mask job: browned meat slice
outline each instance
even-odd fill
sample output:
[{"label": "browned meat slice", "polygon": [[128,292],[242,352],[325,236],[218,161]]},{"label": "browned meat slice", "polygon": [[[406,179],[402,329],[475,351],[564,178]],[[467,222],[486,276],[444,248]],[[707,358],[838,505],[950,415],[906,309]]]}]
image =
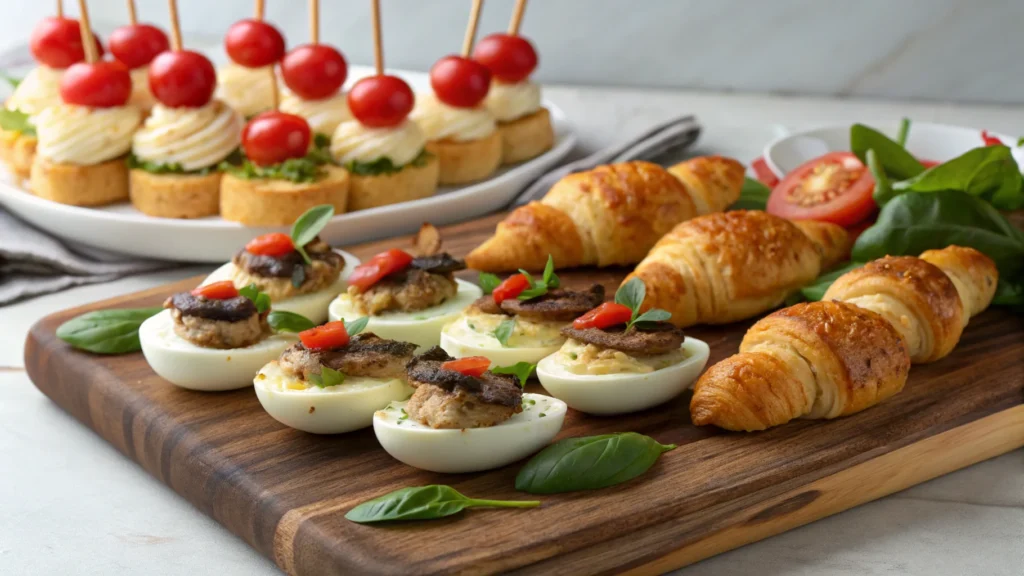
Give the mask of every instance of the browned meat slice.
[{"label": "browned meat slice", "polygon": [[413,268],[437,274],[448,274],[465,269],[466,265],[464,261],[453,257],[447,252],[437,254],[417,257],[413,259],[410,265]]},{"label": "browned meat slice", "polygon": [[403,273],[388,276],[362,293],[356,286],[350,286],[348,292],[361,310],[366,314],[375,315],[389,311],[401,311],[406,312],[422,310],[438,305],[455,296],[458,286],[450,274],[437,274],[413,268]]},{"label": "browned meat slice", "polygon": [[605,330],[594,328],[589,328],[581,330],[573,328],[571,324],[561,329],[561,334],[580,342],[606,348],[618,350],[634,356],[654,356],[668,353],[679,349],[684,340],[684,331],[666,322],[659,322],[647,330],[632,329],[624,331],[625,326],[622,325]]},{"label": "browned meat slice", "polygon": [[531,320],[570,321],[578,317],[601,304],[604,300],[604,287],[598,284],[593,284],[587,291],[578,291],[562,289],[555,289],[542,296],[523,301],[516,299],[505,300],[501,303],[501,307],[504,312],[522,317]]},{"label": "browned meat slice", "polygon": [[221,300],[210,299],[184,292],[172,296],[165,301],[164,307],[169,309],[174,323],[173,328],[176,335],[200,347],[223,349],[243,348],[260,341],[269,331],[265,315],[259,314],[254,304],[243,296]]},{"label": "browned meat slice", "polygon": [[343,257],[337,253],[324,241],[316,238],[304,247],[312,262],[308,265],[296,250],[282,256],[254,255],[243,249],[237,253],[232,260],[238,270],[243,283],[254,282],[275,301],[296,295],[318,291],[335,282],[346,264]]},{"label": "browned meat slice", "polygon": [[410,416],[421,423],[437,428],[469,428],[491,426],[506,420],[522,410],[522,390],[514,376],[487,372],[479,377],[468,376],[455,371],[441,368],[442,363],[454,359],[436,345],[407,364],[408,383],[417,389],[406,408]]},{"label": "browned meat slice", "polygon": [[383,339],[371,333],[362,333],[353,337],[347,346],[332,350],[309,350],[299,342],[284,351],[279,360],[281,368],[307,381],[310,374],[320,374],[322,364],[350,376],[378,378],[405,378],[405,366],[412,358],[417,346],[410,343]]},{"label": "browned meat slice", "polygon": [[491,314],[500,314],[507,315],[494,300],[493,296],[489,295],[485,295],[475,301],[468,308],[466,312],[468,314],[476,313]]}]

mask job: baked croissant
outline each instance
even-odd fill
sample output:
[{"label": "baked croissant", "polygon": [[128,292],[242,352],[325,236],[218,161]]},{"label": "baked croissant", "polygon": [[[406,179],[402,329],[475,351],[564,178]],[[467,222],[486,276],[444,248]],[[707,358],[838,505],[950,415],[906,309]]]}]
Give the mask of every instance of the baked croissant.
[{"label": "baked croissant", "polygon": [[661,308],[672,313],[671,322],[681,327],[702,323],[721,324],[752,317],[782,304],[788,295],[815,279],[826,266],[844,259],[849,249],[846,232],[840,226],[818,222],[794,222],[760,211],[732,211],[703,216],[681,223],[660,240],[626,280],[635,276],[641,278],[647,287],[644,309]]},{"label": "baked croissant", "polygon": [[913,363],[926,363],[941,359],[953,350],[970,318],[987,308],[993,298],[998,279],[998,274],[994,261],[973,248],[950,246],[944,249],[925,251],[920,257],[902,256],[889,256],[873,261],[838,278],[825,293],[824,299],[845,301],[880,314],[894,326],[907,344]]},{"label": "baked croissant", "polygon": [[653,163],[638,161],[600,166],[590,171],[568,175],[555,184],[541,200],[532,202],[515,210],[499,223],[493,236],[468,254],[466,261],[469,268],[494,272],[519,269],[541,270],[551,254],[558,268],[588,265],[604,266],[634,264],[643,258],[660,237],[680,222],[700,215],[723,210],[738,199],[744,179],[744,167],[737,160],[715,156],[692,159],[666,169]]},{"label": "baked croissant", "polygon": [[763,318],[748,330],[740,346],[740,352],[712,366],[696,383],[690,406],[691,419],[695,425],[714,425],[728,430],[755,431],[783,424],[797,418],[830,419],[861,411],[898,393],[906,382],[911,363],[906,345],[894,327],[878,314],[844,302],[822,301],[791,306]]}]

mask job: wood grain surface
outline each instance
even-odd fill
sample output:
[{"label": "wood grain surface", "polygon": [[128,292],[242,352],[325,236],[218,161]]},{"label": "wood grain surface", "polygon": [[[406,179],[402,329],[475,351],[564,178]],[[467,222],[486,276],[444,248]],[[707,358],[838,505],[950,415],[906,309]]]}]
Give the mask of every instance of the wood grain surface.
[{"label": "wood grain surface", "polygon": [[[914,366],[905,390],[886,403],[850,417],[831,421],[801,421],[752,435],[693,427],[688,417],[689,392],[663,406],[633,415],[599,418],[570,411],[560,437],[633,430],[678,446],[638,480],[603,490],[541,497],[542,507],[528,510],[473,510],[445,520],[380,527],[350,523],[342,517],[354,504],[402,487],[435,483],[450,484],[467,495],[486,498],[530,499],[512,488],[519,465],[479,474],[445,475],[415,470],[392,459],[379,447],[371,429],[338,436],[314,436],[284,427],[265,414],[251,389],[222,393],[193,392],[174,387],[154,375],[140,354],[106,358],[72,350],[54,336],[55,328],[66,319],[89,310],[157,305],[170,293],[194,287],[196,279],[55,314],[34,325],[27,342],[25,364],[34,383],[55,402],[185,498],[292,574],[417,573],[429,574],[513,572],[574,574],[663,572],[821,518],[1024,445],[1024,319],[993,309],[972,320],[955,352],[941,362]],[[444,229],[445,249],[461,256],[492,232],[499,215]],[[748,323],[688,330],[711,345],[713,363],[735,352]],[[595,280],[606,284],[610,296],[626,269],[565,271],[562,282],[579,287]],[[363,259],[385,247],[406,246],[409,238],[349,248]]]}]

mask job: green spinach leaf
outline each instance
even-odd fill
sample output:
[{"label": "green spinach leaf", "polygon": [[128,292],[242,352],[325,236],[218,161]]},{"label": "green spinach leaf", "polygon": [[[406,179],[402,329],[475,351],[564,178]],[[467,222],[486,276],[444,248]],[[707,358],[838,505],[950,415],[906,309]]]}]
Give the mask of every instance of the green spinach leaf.
[{"label": "green spinach leaf", "polygon": [[771,189],[760,181],[747,177],[744,181],[739,198],[734,204],[729,207],[730,210],[758,210],[765,211],[768,199],[771,193]]},{"label": "green spinach leaf", "polygon": [[900,126],[897,137],[896,143],[900,146],[905,148],[909,133],[911,122],[909,118],[902,118],[901,121]]},{"label": "green spinach leaf", "polygon": [[602,488],[622,483],[641,475],[651,467],[662,453],[674,449],[676,445],[662,445],[650,437],[631,432],[586,437],[570,438],[552,444],[533,457],[518,473],[515,483],[516,490],[537,494],[545,494]]},{"label": "green spinach leaf", "polygon": [[791,305],[804,301],[820,301],[823,297],[825,293],[834,281],[844,274],[859,267],[863,266],[863,262],[850,262],[845,265],[821,275],[811,284],[802,288],[786,301],[787,306]]},{"label": "green spinach leaf", "polygon": [[120,354],[138,351],[141,347],[138,334],[139,328],[144,321],[160,312],[164,308],[155,307],[138,309],[114,309],[91,312],[74,318],[62,324],[56,331],[57,337],[76,348],[99,354]]},{"label": "green spinach leaf", "polygon": [[873,194],[873,198],[878,206],[882,206],[894,197],[896,194],[892,189],[891,184],[885,171],[878,160],[877,154],[873,149],[869,149],[866,154],[867,166],[875,181],[875,188]]},{"label": "green spinach leaf", "polygon": [[1004,210],[1014,210],[1024,206],[1024,178],[1008,147],[998,145],[975,148],[958,157],[931,168],[912,178],[892,184],[894,192],[934,192],[948,190],[962,191],[974,196],[980,197],[992,203],[996,208]]},{"label": "green spinach leaf", "polygon": [[851,127],[850,136],[851,151],[863,162],[867,165],[867,151],[872,149],[876,151],[881,166],[889,176],[899,179],[904,179],[913,177],[925,171],[925,167],[900,144],[892,140],[880,132],[862,124],[855,124]]},{"label": "green spinach leaf", "polygon": [[356,523],[369,523],[391,521],[438,519],[456,514],[467,508],[480,507],[505,508],[532,508],[540,505],[540,501],[506,501],[469,498],[449,486],[441,485],[403,488],[380,497],[361,503],[345,514],[345,518]]}]

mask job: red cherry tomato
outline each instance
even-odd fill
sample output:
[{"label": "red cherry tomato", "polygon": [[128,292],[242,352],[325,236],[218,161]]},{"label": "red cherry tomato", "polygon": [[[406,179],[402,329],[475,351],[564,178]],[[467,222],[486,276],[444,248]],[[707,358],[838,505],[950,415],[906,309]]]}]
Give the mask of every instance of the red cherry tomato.
[{"label": "red cherry tomato", "polygon": [[609,327],[628,323],[632,318],[632,310],[627,306],[613,302],[605,302],[581,316],[573,321],[573,327],[580,330],[591,328],[603,329]]},{"label": "red cherry tomato", "polygon": [[151,61],[148,74],[149,86],[155,98],[168,107],[200,107],[206,105],[212,96],[216,82],[216,73],[212,63],[204,55],[192,51],[183,50],[162,52]]},{"label": "red cherry tomato", "polygon": [[483,38],[475,47],[472,54],[473,59],[479,62],[488,68],[495,78],[508,83],[513,83],[521,81],[527,78],[538,65],[538,56],[530,41],[520,36],[497,33]]},{"label": "red cherry tomato", "polygon": [[293,241],[289,235],[282,233],[269,233],[257,237],[248,242],[245,246],[245,250],[251,254],[278,257],[291,253],[294,249]]},{"label": "red cherry tomato", "polygon": [[860,222],[876,208],[872,195],[875,182],[866,167],[851,152],[833,152],[807,162],[789,173],[773,190],[767,203],[766,212],[792,220],[815,220],[829,222],[846,227]]},{"label": "red cherry tomato", "polygon": [[523,274],[519,273],[511,276],[499,284],[492,292],[492,296],[496,304],[501,304],[504,300],[513,299],[527,289],[529,285],[527,277]]},{"label": "red cherry tomato", "polygon": [[926,169],[931,168],[940,164],[941,164],[941,162],[930,160],[922,159],[918,159],[918,160]]},{"label": "red cherry tomato", "polygon": [[350,338],[347,329],[343,320],[329,322],[325,324],[299,333],[298,336],[302,343],[307,349],[314,350],[321,350],[338,348],[348,345]]},{"label": "red cherry tomato", "polygon": [[106,108],[125,105],[131,96],[132,83],[129,71],[120,61],[98,61],[93,63],[79,62],[69,67],[61,77],[60,86],[60,94],[63,101],[69,104],[100,108]]},{"label": "red cherry tomato", "polygon": [[490,360],[482,356],[474,356],[445,362],[441,364],[441,369],[455,371],[467,376],[478,377],[484,374],[488,369],[490,365]]},{"label": "red cherry tomato", "polygon": [[160,53],[169,50],[169,42],[165,33],[158,27],[147,24],[125,25],[112,32],[108,40],[108,46],[112,56],[130,69],[134,69],[146,66]]},{"label": "red cherry tomato", "polygon": [[391,127],[402,123],[413,108],[415,99],[413,92],[405,81],[395,76],[382,75],[363,78],[354,85],[347,96],[348,105],[353,116],[362,124],[369,127]]},{"label": "red cherry tomato", "polygon": [[451,106],[467,108],[477,106],[486,96],[490,86],[491,74],[487,67],[480,63],[470,59],[459,56],[451,55],[443,58],[433,65],[430,71],[430,83],[437,97],[443,102]]},{"label": "red cherry tomato", "polygon": [[229,29],[225,38],[225,48],[227,53],[232,60],[240,65],[252,68],[257,68],[271,65],[281,59],[285,52],[285,39],[277,28],[263,21],[252,19],[246,19],[235,23]]},{"label": "red cherry tomato", "polygon": [[[52,68],[66,68],[75,63],[85,60],[85,54],[78,20],[67,18],[48,17],[39,22],[33,30],[30,42],[30,49],[35,59],[45,65]],[[103,48],[99,38],[94,32],[93,34],[99,57],[103,55]]]},{"label": "red cherry tomato", "polygon": [[349,285],[355,286],[362,292],[375,284],[385,277],[394,273],[402,271],[409,266],[413,259],[411,255],[399,249],[392,249],[376,255],[368,261],[357,266],[353,271],[348,281]]},{"label": "red cherry tomato", "polygon": [[763,156],[761,156],[752,161],[751,166],[758,180],[770,188],[774,188],[779,183],[779,179],[775,174],[768,166]]},{"label": "red cherry tomato", "polygon": [[191,291],[192,295],[202,297],[213,300],[222,300],[234,298],[239,296],[239,292],[231,280],[225,280],[197,287]]},{"label": "red cherry tomato", "polygon": [[256,116],[247,123],[243,130],[241,138],[245,155],[255,164],[263,166],[278,164],[292,158],[301,158],[308,153],[312,136],[310,127],[305,119],[296,115],[275,111],[267,111]]},{"label": "red cherry tomato", "polygon": [[987,146],[998,146],[1003,145],[1003,142],[997,137],[991,135],[986,129],[981,132],[981,137],[986,147]]},{"label": "red cherry tomato", "polygon": [[290,89],[304,99],[322,99],[332,95],[344,84],[347,76],[347,63],[342,54],[334,48],[323,44],[300,46],[288,52],[281,61],[281,72],[283,80]]}]

